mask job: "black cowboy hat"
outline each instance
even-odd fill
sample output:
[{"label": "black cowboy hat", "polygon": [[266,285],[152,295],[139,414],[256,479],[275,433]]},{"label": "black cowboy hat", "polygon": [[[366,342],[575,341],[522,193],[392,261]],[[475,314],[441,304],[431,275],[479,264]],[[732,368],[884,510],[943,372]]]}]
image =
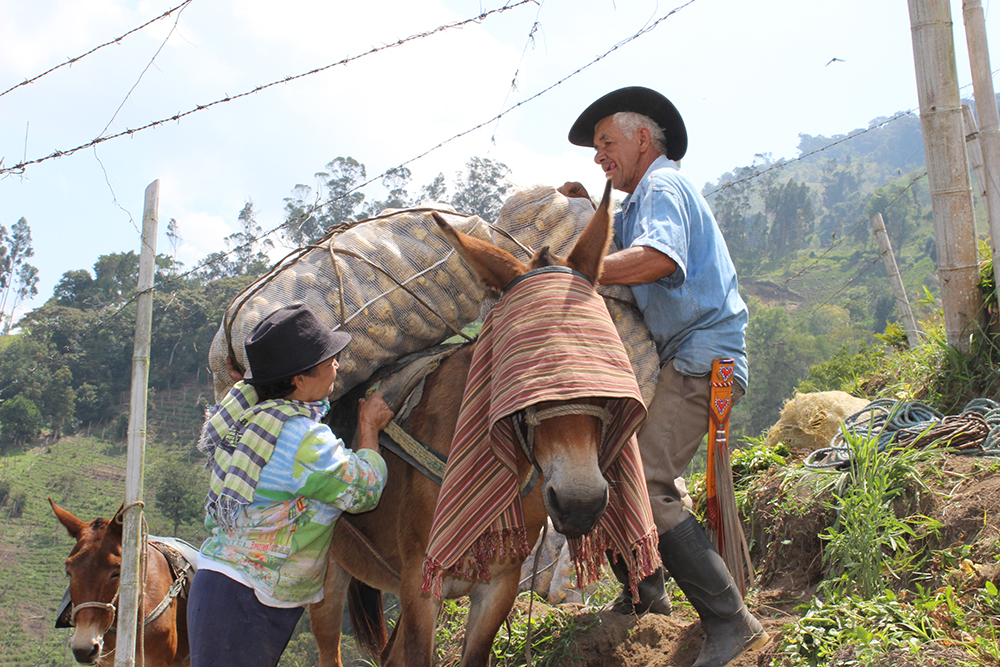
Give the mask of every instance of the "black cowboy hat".
[{"label": "black cowboy hat", "polygon": [[685,155],[687,148],[687,135],[684,123],[680,114],[676,108],[666,97],[655,91],[644,87],[634,86],[619,89],[605,95],[590,105],[577,119],[570,130],[569,137],[570,142],[577,146],[594,147],[593,136],[596,125],[605,118],[619,112],[634,112],[647,116],[657,123],[664,132],[667,156],[670,160],[679,160]]},{"label": "black cowboy hat", "polygon": [[322,322],[309,307],[303,304],[296,304],[281,308],[271,313],[257,324],[246,338],[245,346],[250,372],[245,379],[250,385],[263,385],[289,378],[308,370],[339,353],[351,340],[350,333],[333,331]]}]

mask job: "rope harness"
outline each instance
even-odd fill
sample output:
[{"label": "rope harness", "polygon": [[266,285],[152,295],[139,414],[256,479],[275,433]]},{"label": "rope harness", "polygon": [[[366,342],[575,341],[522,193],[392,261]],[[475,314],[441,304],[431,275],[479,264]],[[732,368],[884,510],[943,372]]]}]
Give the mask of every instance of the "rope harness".
[{"label": "rope harness", "polygon": [[899,447],[927,447],[935,445],[950,448],[961,454],[1000,457],[1000,403],[986,398],[977,398],[970,401],[961,414],[948,416],[919,401],[908,402],[879,399],[844,420],[841,428],[832,439],[829,447],[814,451],[805,459],[804,466],[816,469],[832,468],[844,471],[850,467],[851,449],[845,442],[845,434],[878,439],[879,452],[891,445]]}]

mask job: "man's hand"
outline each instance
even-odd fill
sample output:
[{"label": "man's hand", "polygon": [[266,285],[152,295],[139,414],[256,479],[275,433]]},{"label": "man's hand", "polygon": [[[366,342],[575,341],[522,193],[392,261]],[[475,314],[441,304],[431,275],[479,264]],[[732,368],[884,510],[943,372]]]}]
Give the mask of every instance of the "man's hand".
[{"label": "man's hand", "polygon": [[358,416],[358,449],[372,449],[379,452],[378,433],[390,423],[394,415],[386,403],[382,392],[375,392],[367,399],[359,399]]},{"label": "man's hand", "polygon": [[578,182],[567,182],[562,186],[556,189],[557,191],[567,197],[574,198],[584,198],[590,200],[589,194],[583,185]]},{"label": "man's hand", "polygon": [[236,368],[234,360],[231,356],[227,355],[226,360],[227,369],[231,378],[235,383],[243,379],[244,379],[244,374],[240,373]]}]

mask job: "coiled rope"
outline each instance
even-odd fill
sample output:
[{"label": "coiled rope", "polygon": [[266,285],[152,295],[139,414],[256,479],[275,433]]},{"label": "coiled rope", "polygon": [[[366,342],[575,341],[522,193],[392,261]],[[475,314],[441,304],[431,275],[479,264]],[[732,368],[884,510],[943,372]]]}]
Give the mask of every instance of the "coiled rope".
[{"label": "coiled rope", "polygon": [[908,402],[879,399],[844,420],[840,429],[832,439],[829,447],[816,450],[806,458],[804,465],[809,468],[821,469],[826,468],[846,469],[850,464],[851,450],[845,439],[846,434],[867,438],[877,437],[879,452],[891,445],[898,447],[945,447],[962,454],[1000,457],[1000,403],[987,398],[977,398],[970,401],[959,415],[945,416],[935,409],[919,401]]}]

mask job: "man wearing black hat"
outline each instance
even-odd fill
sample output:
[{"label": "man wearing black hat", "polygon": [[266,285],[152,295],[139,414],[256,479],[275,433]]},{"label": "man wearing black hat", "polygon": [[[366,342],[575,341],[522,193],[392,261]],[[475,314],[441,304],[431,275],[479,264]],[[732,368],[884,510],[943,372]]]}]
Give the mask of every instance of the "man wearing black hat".
[{"label": "man wearing black hat", "polygon": [[276,665],[306,605],[321,600],[331,538],[336,520],[343,511],[354,513],[372,509],[378,504],[386,479],[386,465],[379,453],[378,434],[393,417],[380,392],[359,403],[357,451],[350,450],[321,420],[328,410],[338,368],[337,354],[351,341],[348,333],[330,331],[307,306],[297,304],[276,310],[257,324],[244,342],[250,371],[208,415],[198,447],[209,455],[210,486],[206,504],[206,526],[211,534],[201,548],[188,605],[188,624],[192,667],[272,667]]},{"label": "man wearing black hat", "polygon": [[[722,559],[692,514],[686,511],[674,481],[690,463],[709,428],[710,371],[714,359],[728,356],[735,360],[734,400],[743,396],[749,378],[744,339],[749,313],[738,292],[736,272],[724,239],[704,197],[677,164],[687,150],[687,133],[679,112],[667,98],[649,88],[631,87],[611,92],[590,105],[573,124],[568,137],[573,144],[596,148],[595,162],[601,166],[615,189],[628,193],[615,220],[615,236],[622,249],[607,256],[600,283],[629,285],[657,346],[661,365],[657,387],[638,437],[663,564],[698,612],[707,638],[694,667],[723,667],[747,650],[763,646],[768,638],[758,620],[747,610],[740,593]],[[639,583],[640,600],[633,600],[628,588],[628,572],[621,563],[612,562],[612,569],[625,586],[613,608],[621,613],[669,612],[670,606],[664,592],[664,572],[660,570]],[[566,183],[559,191],[569,196],[588,196],[580,183]]]}]

